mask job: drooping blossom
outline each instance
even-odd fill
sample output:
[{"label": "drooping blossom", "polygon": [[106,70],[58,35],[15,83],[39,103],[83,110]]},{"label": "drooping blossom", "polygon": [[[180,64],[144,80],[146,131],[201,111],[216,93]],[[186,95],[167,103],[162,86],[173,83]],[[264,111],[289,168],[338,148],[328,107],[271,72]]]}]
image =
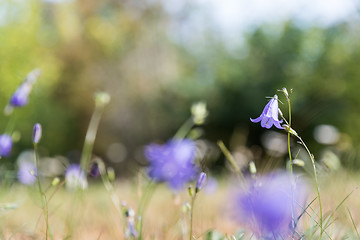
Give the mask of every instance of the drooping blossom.
[{"label": "drooping blossom", "polygon": [[65,178],[66,188],[70,190],[85,189],[88,187],[88,183],[87,180],[86,175],[83,169],[82,170],[79,164],[72,164],[66,169],[65,174]]},{"label": "drooping blossom", "polygon": [[250,180],[246,190],[235,197],[234,208],[236,214],[236,218],[249,226],[258,237],[266,239],[288,239],[294,232],[297,220],[298,217],[304,208],[306,197],[306,193],[304,185],[299,181],[295,182],[294,177],[292,177],[286,173],[274,173],[272,174],[258,177]]},{"label": "drooping blossom", "polygon": [[35,83],[41,72],[39,69],[35,69],[29,73],[23,82],[18,88],[15,92],[10,99],[9,106],[12,107],[20,107],[25,106],[28,102],[28,98],[30,93],[32,89],[33,84]]},{"label": "drooping blossom", "polygon": [[38,123],[36,123],[33,128],[33,143],[36,144],[40,141],[42,134],[42,128],[40,124]]},{"label": "drooping blossom", "polygon": [[259,117],[255,119],[249,119],[253,122],[256,123],[261,121],[261,126],[265,128],[269,129],[274,125],[279,129],[285,129],[280,125],[282,122],[282,120],[279,120],[278,117],[279,112],[278,103],[278,97],[279,96],[275,95],[274,96],[268,103],[265,107],[263,111]]},{"label": "drooping blossom", "polygon": [[36,167],[34,163],[24,161],[26,162],[22,162],[19,164],[19,168],[17,173],[17,177],[20,183],[27,185],[33,185],[37,180],[36,173],[37,175]]},{"label": "drooping blossom", "polygon": [[180,140],[176,139],[172,139],[163,145],[153,144],[146,146],[145,151],[145,155],[148,160],[150,164],[148,169],[148,173],[149,177],[158,182],[167,182],[170,187],[174,190],[179,190],[183,188],[187,182],[191,181],[195,179],[198,173],[198,169],[194,163],[195,156],[196,150],[196,145],[192,140],[188,139],[184,139]]},{"label": "drooping blossom", "polygon": [[9,156],[11,152],[13,142],[11,136],[6,134],[2,134],[1,136],[0,134],[0,156],[5,157]]}]

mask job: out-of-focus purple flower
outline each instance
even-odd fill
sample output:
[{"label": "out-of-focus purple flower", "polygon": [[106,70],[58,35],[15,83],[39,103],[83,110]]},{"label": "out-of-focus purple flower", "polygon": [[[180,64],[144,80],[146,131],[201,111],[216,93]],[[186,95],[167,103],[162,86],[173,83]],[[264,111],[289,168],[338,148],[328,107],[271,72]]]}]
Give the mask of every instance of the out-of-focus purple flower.
[{"label": "out-of-focus purple flower", "polygon": [[138,236],[138,232],[136,231],[135,222],[135,213],[133,209],[131,208],[127,208],[127,210],[125,212],[125,216],[127,220],[128,226],[126,230],[125,235],[126,239],[133,237],[137,237]]},{"label": "out-of-focus purple flower", "polygon": [[198,172],[198,168],[195,166],[194,161],[196,150],[196,145],[192,140],[188,139],[176,140],[178,139],[172,139],[163,145],[153,144],[146,146],[145,151],[145,155],[148,160],[150,164],[148,171],[148,175],[154,180],[158,182],[167,182],[173,190],[179,190],[183,188],[187,182],[194,180]]},{"label": "out-of-focus purple flower", "polygon": [[293,227],[305,204],[306,197],[304,185],[299,182],[295,183],[293,178],[289,175],[285,173],[276,173],[265,176],[263,176],[250,180],[247,191],[237,195],[235,199],[235,206],[236,218],[249,225],[249,226],[259,237],[267,239],[289,239],[294,230]]},{"label": "out-of-focus purple flower", "polygon": [[36,144],[40,141],[42,134],[42,128],[40,124],[38,123],[36,123],[33,128],[33,143]]},{"label": "out-of-focus purple flower", "polygon": [[9,156],[11,152],[13,142],[11,136],[6,134],[2,134],[1,136],[0,134],[0,156],[5,157]]},{"label": "out-of-focus purple flower", "polygon": [[196,185],[195,191],[196,193],[200,191],[202,189],[206,182],[207,177],[206,173],[202,172],[201,172],[198,178]]},{"label": "out-of-focus purple flower", "polygon": [[279,129],[283,129],[284,128],[280,125],[282,122],[282,120],[279,121],[278,116],[279,112],[278,103],[278,97],[279,96],[275,95],[274,96],[268,103],[265,107],[263,111],[259,117],[255,119],[249,119],[253,122],[256,123],[261,121],[261,126],[265,128],[270,129],[272,126],[273,125]]},{"label": "out-of-focus purple flower", "polygon": [[9,104],[12,107],[21,107],[27,104],[29,95],[32,89],[33,84],[35,83],[41,72],[39,69],[35,69],[28,74],[23,82],[11,97]]},{"label": "out-of-focus purple flower", "polygon": [[70,190],[82,189],[86,189],[88,186],[86,175],[83,170],[80,166],[79,164],[72,164],[66,169],[65,176],[66,188]]},{"label": "out-of-focus purple flower", "polygon": [[26,82],[22,83],[12,96],[10,100],[10,105],[13,107],[20,107],[25,106],[28,102],[28,97],[31,91],[32,87],[32,85]]},{"label": "out-of-focus purple flower", "polygon": [[89,173],[90,176],[95,178],[99,176],[100,174],[100,170],[98,164],[99,163],[93,162],[91,165]]},{"label": "out-of-focus purple flower", "polygon": [[27,185],[31,185],[35,183],[37,179],[36,175],[37,173],[35,164],[31,162],[22,162],[19,164],[19,168],[17,174],[18,180],[23,184]]},{"label": "out-of-focus purple flower", "polygon": [[204,188],[204,192],[207,194],[212,194],[216,192],[218,188],[218,183],[216,179],[212,177],[208,177],[207,180],[206,184]]}]

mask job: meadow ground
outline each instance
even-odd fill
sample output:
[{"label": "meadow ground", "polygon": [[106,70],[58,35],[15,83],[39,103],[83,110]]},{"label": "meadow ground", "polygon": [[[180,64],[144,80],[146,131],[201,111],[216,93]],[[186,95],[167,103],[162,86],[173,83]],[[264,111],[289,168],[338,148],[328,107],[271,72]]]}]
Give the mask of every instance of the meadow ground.
[{"label": "meadow ground", "polygon": [[[89,189],[85,191],[76,193],[67,191],[63,188],[58,191],[51,200],[49,206],[49,222],[55,239],[95,240],[100,239],[124,239],[122,218],[113,206],[108,193],[100,182],[90,183]],[[1,239],[45,239],[44,235],[45,227],[38,192],[31,188],[20,185],[15,185],[1,189],[2,214],[0,219],[1,233]],[[360,193],[358,189],[360,178],[357,174],[342,171],[337,173],[323,175],[320,179],[321,192],[323,200],[324,216],[331,214],[349,193],[354,191],[343,203],[336,212],[332,220],[336,220],[326,230],[332,239],[343,239],[342,237],[350,232],[355,234],[355,230],[348,212],[348,208],[357,226],[360,222]],[[176,197],[164,184],[157,187],[146,211],[144,219],[144,231],[145,239],[188,239],[187,234],[182,238],[182,232],[187,232],[188,216],[181,211],[181,207],[184,202],[190,201],[186,191]],[[230,235],[245,227],[238,223],[231,217],[232,213],[231,207],[232,203],[231,193],[236,187],[236,181],[222,179],[216,191],[212,193],[200,192],[195,204],[194,223],[194,234],[202,240],[209,229],[215,229],[225,234]],[[136,182],[124,181],[115,182],[116,193],[120,201],[124,200],[128,205],[136,210],[140,193]],[[309,217],[305,215],[300,228],[309,229],[314,224]],[[313,215],[318,209],[316,200],[308,211]],[[309,201],[316,196],[314,188],[309,197]],[[16,209],[7,209],[10,203],[16,205]]]}]

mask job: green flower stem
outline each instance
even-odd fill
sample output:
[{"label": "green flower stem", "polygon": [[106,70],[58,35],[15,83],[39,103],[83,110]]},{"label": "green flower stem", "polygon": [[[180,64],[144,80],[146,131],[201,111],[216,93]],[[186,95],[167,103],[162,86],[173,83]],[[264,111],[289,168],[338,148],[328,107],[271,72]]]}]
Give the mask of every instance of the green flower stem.
[{"label": "green flower stem", "polygon": [[194,123],[192,118],[191,116],[188,120],[183,123],[183,124],[178,130],[174,136],[174,138],[178,139],[182,139],[186,137],[186,136],[194,125]]},{"label": "green flower stem", "polygon": [[194,207],[196,196],[197,195],[195,192],[193,197],[192,195],[191,202],[190,217],[190,225],[189,240],[192,240],[193,238],[193,219]]},{"label": "green flower stem", "polygon": [[317,192],[319,205],[320,211],[320,227],[321,231],[319,240],[320,239],[322,239],[323,232],[324,232],[323,226],[323,222],[322,205],[320,191],[318,181],[316,168],[314,155],[312,154],[307,146],[300,136],[297,136],[297,137],[306,150],[311,159],[312,163],[313,166],[315,183]]},{"label": "green flower stem", "polygon": [[11,135],[13,131],[15,124],[15,117],[12,117],[15,115],[11,115],[9,120],[6,126],[5,131],[6,134]]},{"label": "green flower stem", "polygon": [[[291,135],[289,131],[288,133],[288,149],[290,165],[290,173],[293,174],[293,166],[291,150],[290,141]],[[290,99],[287,95],[288,108],[289,112],[289,118],[288,125],[291,130],[291,106]]]},{"label": "green flower stem", "polygon": [[292,176],[293,172],[293,164],[290,145],[290,140],[291,134],[292,134],[298,138],[303,146],[304,146],[307,152],[311,159],[313,167],[314,172],[314,176],[317,193],[318,197],[320,212],[320,227],[321,231],[319,240],[320,238],[321,240],[324,231],[323,226],[323,222],[322,205],[321,198],[318,181],[316,168],[315,161],[313,154],[312,154],[307,146],[300,136],[291,128],[291,105],[290,98],[287,94],[286,96],[287,102],[288,103],[289,115],[289,119],[288,123],[281,113],[281,116],[284,120],[288,126],[288,147],[290,166],[290,171]]},{"label": "green flower stem", "polygon": [[97,131],[103,111],[104,107],[96,106],[90,121],[89,126],[87,131],[83,148],[80,163],[81,169],[85,171],[86,174],[88,171],[91,155],[96,136]]},{"label": "green flower stem", "polygon": [[154,181],[150,181],[146,187],[144,193],[141,197],[138,207],[137,211],[137,215],[140,216],[139,235],[138,240],[142,240],[143,238],[143,224],[144,214],[151,199],[155,191],[156,187],[156,185],[152,182]]},{"label": "green flower stem", "polygon": [[36,166],[36,176],[38,188],[40,194],[42,206],[43,213],[46,225],[46,229],[45,238],[46,240],[48,239],[49,231],[48,211],[48,203],[46,195],[42,189],[41,182],[40,184],[39,169],[39,159],[37,149],[37,144],[34,144],[34,154]]},{"label": "green flower stem", "polygon": [[241,171],[241,170],[237,164],[235,160],[228,149],[226,147],[224,143],[220,140],[217,143],[217,144],[225,156],[228,160],[231,166],[241,181],[244,182],[245,180],[244,176]]},{"label": "green flower stem", "polygon": [[120,203],[118,197],[115,192],[115,190],[109,179],[107,174],[106,173],[105,166],[103,162],[102,161],[98,161],[98,165],[100,173],[101,178],[104,186],[106,190],[107,190],[109,194],[113,204],[115,208],[121,216],[123,215],[122,211],[120,207]]}]

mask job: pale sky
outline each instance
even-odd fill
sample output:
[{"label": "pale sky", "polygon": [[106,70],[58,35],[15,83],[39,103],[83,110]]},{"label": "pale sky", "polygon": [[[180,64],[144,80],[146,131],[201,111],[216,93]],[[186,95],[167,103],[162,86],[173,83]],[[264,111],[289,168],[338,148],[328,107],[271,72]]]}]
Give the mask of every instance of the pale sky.
[{"label": "pale sky", "polygon": [[150,2],[157,1],[163,2],[166,10],[171,14],[183,16],[185,6],[186,17],[186,21],[182,20],[182,24],[171,27],[172,32],[171,35],[175,35],[175,39],[180,37],[183,42],[191,42],[191,38],[209,26],[216,26],[216,34],[228,42],[229,46],[241,42],[239,33],[247,31],[264,24],[274,24],[283,22],[290,19],[295,20],[298,25],[303,27],[314,26],[327,27],[342,21],[350,19],[355,20],[360,22],[360,0],[146,0]]},{"label": "pale sky", "polygon": [[357,7],[360,1],[354,0],[196,0],[201,4],[205,5],[205,6],[210,4],[210,8],[216,21],[220,23],[222,27],[227,29],[247,27],[251,25],[282,21],[293,17],[305,24],[316,24],[324,26],[327,26],[347,18],[359,15]]}]

